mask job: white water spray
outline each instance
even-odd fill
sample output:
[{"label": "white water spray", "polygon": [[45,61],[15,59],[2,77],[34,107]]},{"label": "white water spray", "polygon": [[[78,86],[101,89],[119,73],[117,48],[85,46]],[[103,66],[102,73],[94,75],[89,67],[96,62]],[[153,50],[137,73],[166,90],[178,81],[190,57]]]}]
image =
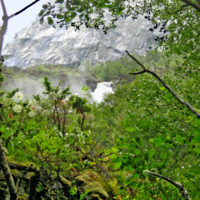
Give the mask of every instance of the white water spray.
[{"label": "white water spray", "polygon": [[98,82],[97,87],[94,91],[94,92],[91,93],[92,97],[93,98],[95,102],[100,103],[102,100],[103,102],[103,99],[105,95],[106,94],[110,93],[114,93],[114,92],[111,86],[112,82],[101,82],[103,83],[99,83]]}]

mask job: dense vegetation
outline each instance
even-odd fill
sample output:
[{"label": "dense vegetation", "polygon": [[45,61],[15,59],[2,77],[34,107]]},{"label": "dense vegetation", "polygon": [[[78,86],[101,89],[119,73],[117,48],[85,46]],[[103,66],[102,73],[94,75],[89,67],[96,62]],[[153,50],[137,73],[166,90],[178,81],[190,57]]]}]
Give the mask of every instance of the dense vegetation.
[{"label": "dense vegetation", "polygon": [[[136,76],[134,81],[127,84],[125,80],[116,86],[114,94],[107,95],[101,104],[89,103],[87,99],[76,96],[70,94],[70,86],[60,91],[59,88],[60,84],[53,87],[46,76],[43,81],[45,98],[35,94],[32,100],[23,100],[23,95],[16,90],[9,92],[2,91],[1,96],[2,107],[1,112],[1,128],[3,144],[7,149],[8,153],[7,158],[25,162],[31,162],[38,166],[44,166],[49,173],[66,177],[71,180],[74,175],[86,169],[92,168],[98,172],[113,178],[111,185],[115,186],[115,196],[119,199],[177,199],[182,196],[177,189],[169,183],[159,179],[146,176],[145,169],[162,174],[173,180],[183,183],[187,189],[192,199],[199,199],[198,189],[199,171],[198,120],[193,117],[187,108],[182,105],[152,76],[144,74],[140,76]],[[183,71],[179,77],[173,78],[177,70],[173,60],[171,64],[163,68],[161,53],[151,61],[157,63],[155,70],[179,93],[184,95],[185,100],[190,102],[198,108],[198,96],[199,74],[194,71]],[[121,69],[128,72],[138,69],[127,56],[113,62],[100,63],[95,66],[86,65],[87,76],[93,75],[104,81],[113,80],[106,78],[107,72],[113,69],[114,65],[121,65]],[[140,58],[147,67],[152,54],[148,53],[146,57]],[[113,79],[117,77],[120,71],[116,71],[113,75]],[[88,89],[83,86],[84,91]],[[184,77],[187,72],[187,78]]]},{"label": "dense vegetation", "polygon": [[[138,58],[126,51],[130,59],[124,58],[114,62],[100,63],[98,67],[86,63],[86,70],[88,74],[107,81],[117,78],[119,74],[128,72],[136,76],[134,81],[127,83],[125,79],[117,87],[114,94],[109,94],[101,104],[90,104],[87,99],[74,95],[70,95],[70,86],[59,91],[60,83],[56,86],[52,86],[48,78],[44,76],[45,98],[35,95],[33,99],[23,101],[23,96],[17,88],[11,92],[1,90],[1,113],[0,117],[1,123],[0,132],[3,145],[0,139],[0,162],[12,200],[16,200],[21,195],[21,191],[17,191],[21,178],[25,176],[27,172],[35,172],[31,179],[28,200],[37,199],[130,199],[199,199],[200,165],[199,161],[200,149],[200,134],[199,126],[200,122],[199,97],[199,23],[200,1],[181,0],[146,1],[138,2],[133,6],[133,1],[113,1],[108,0],[104,1],[73,0],[65,2],[65,6],[61,5],[59,13],[55,13],[54,7],[49,3],[44,5],[39,14],[41,24],[47,15],[59,18],[60,26],[72,24],[77,30],[83,23],[88,28],[103,29],[104,34],[111,28],[115,28],[115,22],[120,17],[132,16],[135,20],[139,14],[145,14],[144,18],[153,22],[153,26],[149,31],[159,28],[164,36],[155,38],[164,50],[164,55],[168,60],[159,59],[159,53],[153,58]],[[91,189],[78,187],[72,178],[84,182],[83,176],[79,177],[81,171],[92,169],[98,173],[108,182],[109,186],[104,183],[106,190],[99,196],[91,196]],[[38,1],[37,0],[28,6],[11,16],[7,15],[3,0],[0,1],[4,12],[3,23],[0,32],[2,45],[7,26],[8,19],[20,13]],[[16,173],[10,173],[9,168],[13,167],[11,160],[32,163],[30,167],[19,166],[26,171],[16,179]],[[169,64],[173,54],[181,56],[174,61],[174,65]],[[97,175],[91,172],[86,177],[97,181]],[[107,9],[111,21],[105,21],[104,15]],[[47,17],[48,23],[54,26],[54,22],[51,17]],[[63,3],[65,0],[57,0],[56,3]],[[79,20],[72,22],[78,14]],[[2,84],[3,78],[1,73],[0,80]],[[83,87],[84,92],[88,89]],[[37,166],[40,170],[32,166]],[[16,180],[12,180],[13,175]],[[69,185],[67,179],[71,181]],[[152,53],[157,52],[158,48]],[[66,13],[63,9],[67,9]]]}]

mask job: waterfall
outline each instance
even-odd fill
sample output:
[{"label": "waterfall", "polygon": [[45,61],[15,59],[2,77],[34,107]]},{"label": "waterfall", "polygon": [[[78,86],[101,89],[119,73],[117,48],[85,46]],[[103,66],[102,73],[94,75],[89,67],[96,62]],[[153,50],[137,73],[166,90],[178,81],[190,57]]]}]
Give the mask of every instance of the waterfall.
[{"label": "waterfall", "polygon": [[99,83],[98,82],[97,87],[94,91],[95,92],[91,92],[92,97],[95,102],[100,103],[102,100],[103,102],[104,95],[110,93],[114,93],[114,92],[111,86],[112,82],[101,82],[103,83]]}]

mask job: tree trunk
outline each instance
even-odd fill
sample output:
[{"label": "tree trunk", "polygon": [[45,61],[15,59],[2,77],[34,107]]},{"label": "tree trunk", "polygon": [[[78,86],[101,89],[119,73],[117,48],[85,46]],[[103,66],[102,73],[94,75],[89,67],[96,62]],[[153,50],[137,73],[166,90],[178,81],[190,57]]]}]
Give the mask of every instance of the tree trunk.
[{"label": "tree trunk", "polygon": [[9,189],[10,195],[10,200],[16,200],[18,199],[17,194],[17,193],[14,182],[13,178],[8,165],[5,155],[1,139],[0,140],[0,167],[2,168],[3,172],[4,175],[7,183],[7,185]]}]

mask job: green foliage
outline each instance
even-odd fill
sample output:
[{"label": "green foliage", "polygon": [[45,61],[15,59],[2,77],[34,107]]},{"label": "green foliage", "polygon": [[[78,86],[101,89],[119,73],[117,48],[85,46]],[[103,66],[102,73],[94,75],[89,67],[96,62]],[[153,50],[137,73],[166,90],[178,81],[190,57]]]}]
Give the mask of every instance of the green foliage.
[{"label": "green foliage", "polygon": [[[180,192],[171,184],[160,179],[145,175],[147,170],[161,174],[175,181],[182,183],[189,193],[192,199],[199,199],[200,164],[199,160],[200,150],[200,120],[192,115],[189,109],[175,99],[171,93],[156,79],[148,74],[142,74],[135,78],[134,82],[118,86],[114,94],[109,94],[102,103],[90,105],[87,99],[72,95],[68,101],[63,99],[70,93],[68,88],[59,93],[60,81],[57,87],[52,87],[47,77],[43,78],[46,91],[42,94],[48,95],[48,99],[41,99],[37,97],[29,103],[20,101],[15,102],[11,99],[17,90],[1,97],[1,125],[2,139],[4,144],[10,153],[23,159],[28,159],[40,164],[44,164],[52,172],[66,172],[70,163],[81,170],[88,166],[84,161],[84,165],[80,159],[84,152],[81,148],[91,153],[91,145],[95,145],[97,141],[102,152],[108,152],[107,159],[113,161],[108,164],[109,169],[119,170],[124,175],[118,178],[123,188],[127,188],[128,194],[122,189],[119,193],[118,199],[169,199],[173,200],[182,198]],[[105,35],[109,29],[116,27],[115,22],[120,17],[132,16],[133,20],[137,18],[138,14],[145,14],[144,18],[153,22],[155,26],[148,31],[160,28],[160,32],[169,34],[162,37],[158,37],[154,39],[159,42],[159,46],[166,50],[162,53],[158,53],[158,47],[151,53],[147,52],[146,57],[135,57],[149,69],[152,63],[155,71],[165,79],[166,83],[172,87],[178,95],[195,107],[199,111],[199,54],[199,41],[198,22],[199,8],[193,4],[186,4],[182,1],[154,1],[148,2],[144,1],[132,7],[127,0],[117,1],[91,1],[88,5],[88,1],[72,0],[65,3],[66,12],[64,12],[62,23],[67,26],[71,23],[78,30],[83,23],[88,28],[103,29]],[[127,57],[114,62],[99,63],[97,66],[87,65],[87,73],[103,81],[109,81],[115,79],[120,74],[138,71],[138,65]],[[53,6],[49,5],[39,13],[41,23],[46,15],[54,15]],[[104,19],[105,7],[110,15],[110,24]],[[48,23],[54,26],[52,18],[47,16]],[[77,193],[75,187],[70,190],[72,195]],[[73,21],[79,12],[79,21]],[[164,54],[166,60],[160,57]],[[44,109],[41,113],[39,106]],[[73,115],[68,113],[70,108]],[[78,148],[80,153],[75,155]],[[66,125],[66,118],[70,123]],[[90,116],[85,120],[90,111]],[[22,156],[25,149],[26,155]],[[58,4],[65,1],[57,1]],[[94,150],[99,153],[98,148]],[[103,161],[104,157],[98,159]],[[61,19],[61,15],[56,16]]]},{"label": "green foliage", "polygon": [[[104,101],[99,104],[90,104],[86,98],[82,98],[76,95],[71,95],[66,101],[66,97],[70,94],[70,86],[60,91],[60,86],[61,82],[56,86],[52,86],[47,77],[44,77],[45,97],[44,99],[37,95],[30,101],[13,101],[12,98],[18,90],[7,93],[0,98],[3,105],[1,112],[1,128],[3,144],[7,148],[10,155],[13,155],[20,160],[28,160],[40,165],[42,164],[52,172],[66,174],[71,167],[81,170],[91,167],[96,163],[92,161],[82,162],[79,160],[84,155],[84,152],[89,152],[92,146],[98,143],[98,148],[93,149],[98,155],[105,151],[107,155],[106,160],[113,160],[105,165],[111,170],[119,170],[124,174],[121,176],[115,175],[119,183],[119,187],[116,193],[123,199],[143,199],[166,198],[175,199],[180,198],[179,191],[170,184],[158,179],[151,177],[145,175],[143,171],[148,170],[162,174],[175,181],[182,182],[187,189],[193,199],[199,199],[198,189],[199,171],[199,120],[192,116],[188,109],[175,100],[171,94],[153,77],[149,75],[144,74],[140,76],[137,76],[133,82],[116,85],[115,94],[110,94],[105,97]],[[196,71],[181,71],[181,75],[174,77],[174,73],[180,69],[169,66],[169,72],[164,68],[157,66],[160,70],[156,70],[165,76],[165,81],[197,109],[199,108],[199,103],[198,99],[199,95],[198,88],[200,77]],[[115,65],[119,66],[125,63],[131,67],[131,62],[127,57],[120,59],[114,63],[107,62],[107,67]],[[100,158],[95,162],[104,162],[104,157]],[[151,60],[148,56],[140,59],[149,61]],[[154,58],[159,64],[163,58]],[[87,91],[87,87],[83,85],[82,90]],[[77,154],[77,149],[85,149]],[[92,68],[91,74],[96,70]],[[72,167],[69,163],[73,163]],[[146,62],[146,67],[149,67]]]},{"label": "green foliage", "polygon": [[43,4],[42,7],[45,9],[47,9],[48,5],[47,4]]},{"label": "green foliage", "polygon": [[51,17],[47,17],[48,23],[50,25],[52,25],[54,22],[52,18]]}]

